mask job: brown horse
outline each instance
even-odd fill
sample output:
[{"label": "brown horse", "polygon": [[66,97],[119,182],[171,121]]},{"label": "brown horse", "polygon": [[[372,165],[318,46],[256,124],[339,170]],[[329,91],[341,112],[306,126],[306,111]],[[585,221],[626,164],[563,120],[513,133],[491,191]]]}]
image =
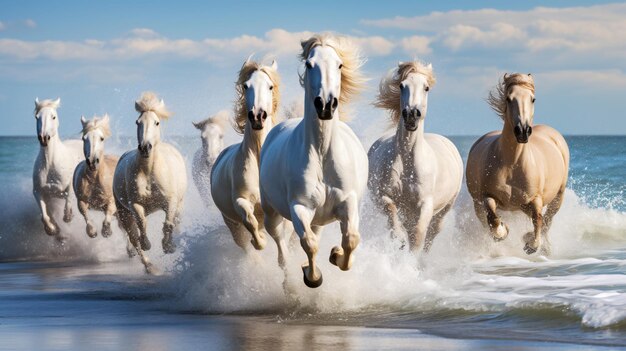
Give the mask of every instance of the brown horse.
[{"label": "brown horse", "polygon": [[[502,131],[493,131],[483,136],[474,143],[468,157],[466,175],[467,187],[473,199],[476,213],[484,225],[489,227],[491,234],[496,241],[503,240],[508,235],[509,229],[496,212],[497,208],[510,211],[521,210],[532,219],[534,230],[525,235],[525,253],[531,254],[542,248],[545,254],[550,254],[550,246],[547,235],[553,218],[561,206],[568,176],[569,158],[569,150],[566,142],[562,135],[554,129],[545,125],[533,126],[535,94],[534,81],[532,75],[515,73],[510,75],[505,74],[503,79],[488,97],[488,102],[504,122]],[[542,237],[546,240],[542,247]],[[544,214],[543,207],[548,206]]]}]

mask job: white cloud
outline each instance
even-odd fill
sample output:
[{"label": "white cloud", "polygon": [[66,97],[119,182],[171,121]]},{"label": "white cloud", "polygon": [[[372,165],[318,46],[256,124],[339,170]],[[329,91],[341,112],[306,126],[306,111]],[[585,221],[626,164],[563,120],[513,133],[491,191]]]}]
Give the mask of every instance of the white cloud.
[{"label": "white cloud", "polygon": [[24,21],[24,25],[29,28],[35,28],[37,27],[37,23],[33,20],[31,19],[27,19]]},{"label": "white cloud", "polygon": [[411,36],[402,39],[400,43],[401,47],[407,54],[412,55],[426,55],[432,53],[432,50],[430,46],[431,39],[425,36]]},{"label": "white cloud", "polygon": [[[108,60],[126,60],[141,57],[176,57],[186,59],[205,59],[211,61],[227,61],[233,59],[235,55],[240,58],[253,52],[278,56],[285,55],[293,55],[301,50],[300,41],[312,35],[311,31],[291,32],[281,29],[273,29],[265,33],[262,37],[247,35],[223,39],[219,38],[208,38],[200,40],[182,39],[173,39],[162,36],[152,30],[144,28],[133,29],[126,37],[104,41],[91,39],[82,41],[26,41],[14,39],[0,39],[0,55],[21,60],[44,59],[61,60],[89,60],[93,61]],[[368,37],[351,37],[367,55],[382,56],[390,54],[394,48],[394,44],[385,38],[378,36]]]},{"label": "white cloud", "polygon": [[618,3],[585,7],[555,8],[539,7],[524,11],[515,11],[487,9],[463,11],[433,12],[427,15],[412,17],[398,17],[374,20],[362,20],[363,24],[383,28],[392,28],[414,32],[429,36],[433,42],[440,43],[452,50],[481,47],[486,48],[501,48],[503,44],[510,46],[513,41],[520,50],[547,51],[569,50],[575,52],[590,52],[604,49],[626,58],[626,4]]}]

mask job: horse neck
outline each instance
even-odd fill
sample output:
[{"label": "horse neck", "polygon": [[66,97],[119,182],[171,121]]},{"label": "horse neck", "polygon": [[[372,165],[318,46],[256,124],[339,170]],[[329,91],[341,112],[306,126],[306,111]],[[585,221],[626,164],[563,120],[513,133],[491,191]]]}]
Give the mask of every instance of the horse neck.
[{"label": "horse neck", "polygon": [[312,145],[318,153],[322,156],[326,155],[330,148],[334,127],[337,122],[338,116],[338,108],[335,112],[335,114],[331,120],[322,120],[318,118],[317,113],[311,99],[309,99],[307,95],[305,102],[305,113],[304,117],[305,129],[305,141],[306,145]]},{"label": "horse neck", "polygon": [[159,143],[155,145],[147,158],[142,157],[139,153],[137,153],[138,161],[139,168],[146,174],[152,174],[154,167],[157,153],[158,153],[161,145],[161,141]]},{"label": "horse neck", "polygon": [[513,127],[510,121],[509,116],[506,116],[500,138],[499,139],[502,160],[510,164],[518,162],[525,154],[526,144],[518,143],[516,138],[513,132]]},{"label": "horse neck", "polygon": [[396,134],[396,147],[400,156],[406,161],[413,161],[416,155],[423,151],[425,143],[424,130],[424,119],[422,118],[417,123],[417,131],[408,131],[400,120],[398,124]]},{"label": "horse neck", "polygon": [[249,123],[247,123],[244,132],[243,140],[240,147],[243,153],[245,159],[254,159],[258,164],[260,161],[260,155],[262,146],[268,133],[272,126],[267,124],[272,124],[272,116],[268,115],[265,126],[264,126],[263,130],[259,132],[252,129]]}]

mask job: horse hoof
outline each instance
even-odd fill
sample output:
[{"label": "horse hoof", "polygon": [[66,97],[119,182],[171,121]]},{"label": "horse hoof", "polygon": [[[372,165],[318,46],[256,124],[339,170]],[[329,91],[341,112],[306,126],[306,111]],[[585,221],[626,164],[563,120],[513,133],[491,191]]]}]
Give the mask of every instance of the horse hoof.
[{"label": "horse hoof", "polygon": [[111,236],[112,235],[112,231],[110,225],[111,224],[103,224],[102,231],[102,236],[105,238],[107,238]]},{"label": "horse hoof", "polygon": [[266,245],[266,240],[260,240],[258,241],[253,238],[251,241],[251,243],[256,250],[263,250]]},{"label": "horse hoof", "polygon": [[70,223],[72,221],[73,215],[71,208],[70,210],[66,210],[64,214],[63,221],[66,223]]},{"label": "horse hoof", "polygon": [[137,255],[137,253],[135,249],[133,248],[131,249],[127,249],[127,254],[129,258],[132,258]]},{"label": "horse hoof", "polygon": [[527,242],[524,247],[524,252],[525,250],[526,254],[530,255],[536,252],[537,250],[537,248],[535,248],[531,247]]},{"label": "horse hoof", "polygon": [[142,250],[147,251],[149,251],[151,248],[151,244],[147,236],[142,236],[140,240],[140,242]]},{"label": "horse hoof", "polygon": [[[91,238],[96,238],[97,236],[97,232],[93,226],[89,224],[88,223],[86,230],[87,235]],[[104,232],[104,229],[103,230]]]},{"label": "horse hoof", "polygon": [[338,267],[339,267],[339,264],[337,262],[338,258],[342,256],[343,256],[344,253],[342,248],[337,246],[335,246],[331,251],[331,253],[329,259],[330,263]]},{"label": "horse hoof", "polygon": [[151,263],[148,264],[144,266],[147,274],[155,276],[159,276],[162,275],[162,272]]},{"label": "horse hoof", "polygon": [[170,240],[165,240],[165,238],[162,242],[162,244],[163,252],[166,254],[171,254],[175,252],[176,250],[176,245],[172,242],[171,238]]},{"label": "horse hoof", "polygon": [[502,222],[501,221],[495,232],[493,236],[495,241],[498,242],[503,240],[508,236],[509,230],[507,225]]},{"label": "horse hoof", "polygon": [[309,280],[307,276],[307,272],[310,270],[308,266],[304,266],[302,267],[303,275],[303,279],[306,286],[310,288],[317,288],[322,285],[323,281],[323,278],[321,272],[317,266],[316,269],[319,273],[319,278],[315,280]]}]

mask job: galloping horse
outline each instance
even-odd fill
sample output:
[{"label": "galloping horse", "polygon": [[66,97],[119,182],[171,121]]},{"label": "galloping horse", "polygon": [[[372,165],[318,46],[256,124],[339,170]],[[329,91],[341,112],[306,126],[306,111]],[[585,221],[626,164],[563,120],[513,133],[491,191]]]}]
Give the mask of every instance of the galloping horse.
[{"label": "galloping horse", "polygon": [[147,235],[147,223],[146,216],[158,210],[162,210],[166,213],[163,228],[162,250],[167,254],[175,252],[175,246],[172,236],[175,227],[179,224],[187,185],[186,167],[182,155],[171,145],[161,141],[161,132],[160,123],[169,117],[170,113],[166,108],[163,100],[159,100],[154,93],[143,93],[140,99],[135,102],[135,110],[141,114],[136,121],[137,126],[138,148],[127,152],[121,157],[115,170],[113,185],[113,190],[118,213],[118,219],[128,235],[148,273],[153,274],[159,273],[144,253],[152,247]]},{"label": "galloping horse", "polygon": [[284,267],[285,237],[280,235],[278,228],[284,218],[291,220],[309,260],[303,265],[304,283],[314,289],[322,284],[322,275],[315,263],[319,245],[319,238],[322,226],[337,220],[341,222],[342,245],[333,247],[329,261],[343,270],[350,269],[354,259],[353,254],[360,240],[358,204],[366,187],[368,161],[364,148],[354,133],[340,118],[345,117],[345,106],[363,88],[364,80],[359,71],[362,61],[353,45],[346,38],[324,34],[315,35],[302,43],[301,59],[305,62],[306,69],[300,80],[305,90],[305,104],[304,118],[289,119],[273,128],[267,138],[261,154],[261,195],[266,229],[278,244],[279,260]]},{"label": "galloping horse", "polygon": [[109,117],[106,113],[103,117],[95,117],[89,121],[81,116],[84,159],[75,169],[73,180],[74,190],[77,198],[79,211],[85,219],[87,235],[92,238],[97,237],[97,231],[88,214],[89,209],[101,210],[106,214],[102,227],[102,236],[107,237],[111,235],[111,221],[116,212],[116,207],[112,187],[114,173],[119,157],[104,154],[104,142],[111,134],[109,123]]},{"label": "galloping horse", "polygon": [[223,149],[224,145],[223,139],[226,126],[229,120],[228,111],[220,111],[217,114],[199,122],[193,122],[194,127],[201,131],[202,147],[195,152],[192,167],[192,174],[195,185],[204,203],[207,207],[211,205],[210,175],[214,164],[218,156]]},{"label": "galloping horse", "polygon": [[374,143],[368,153],[370,166],[368,185],[376,203],[388,217],[388,222],[393,234],[402,225],[407,232],[410,250],[417,250],[424,242],[424,251],[428,251],[435,237],[439,233],[444,216],[453,205],[460,191],[463,175],[463,164],[458,151],[452,142],[441,135],[424,133],[424,122],[427,113],[428,93],[435,83],[432,66],[413,61],[401,63],[381,81],[375,106],[389,110],[396,129],[389,132]]},{"label": "galloping horse", "polygon": [[73,175],[76,165],[82,160],[81,141],[75,140],[61,141],[58,132],[59,121],[57,110],[60,104],[60,99],[53,100],[41,100],[35,99],[35,109],[34,113],[37,127],[37,135],[40,145],[40,150],[35,162],[33,172],[33,193],[41,212],[45,231],[48,235],[56,237],[60,242],[64,242],[66,238],[61,234],[60,229],[53,217],[54,211],[52,199],[59,198],[65,201],[63,220],[68,224],[73,218],[71,203],[74,198],[74,190],[72,184]]},{"label": "galloping horse", "polygon": [[[504,122],[502,131],[493,131],[483,136],[474,143],[468,156],[466,177],[468,189],[473,199],[476,213],[484,225],[489,227],[491,234],[495,240],[503,240],[509,233],[508,227],[495,212],[498,207],[504,210],[521,210],[532,219],[534,231],[526,234],[524,250],[528,254],[535,253],[541,246],[546,254],[550,254],[550,245],[547,234],[554,216],[558,211],[562,203],[568,177],[569,151],[566,141],[558,131],[546,125],[533,126],[535,94],[534,78],[530,75],[516,73],[509,75],[505,74],[494,91],[489,94],[488,102]],[[548,207],[543,215],[543,206]]]},{"label": "galloping horse", "polygon": [[[211,194],[215,204],[221,212],[224,220],[231,233],[236,244],[246,251],[250,250],[249,241],[255,249],[260,250],[266,246],[265,230],[263,226],[263,214],[260,207],[259,172],[259,163],[261,150],[267,135],[276,122],[275,118],[280,100],[279,77],[275,61],[268,67],[247,59],[241,68],[236,85],[237,97],[234,126],[237,132],[243,134],[243,142],[229,146],[223,150],[215,162],[211,175]],[[251,240],[249,234],[253,235]]]}]

